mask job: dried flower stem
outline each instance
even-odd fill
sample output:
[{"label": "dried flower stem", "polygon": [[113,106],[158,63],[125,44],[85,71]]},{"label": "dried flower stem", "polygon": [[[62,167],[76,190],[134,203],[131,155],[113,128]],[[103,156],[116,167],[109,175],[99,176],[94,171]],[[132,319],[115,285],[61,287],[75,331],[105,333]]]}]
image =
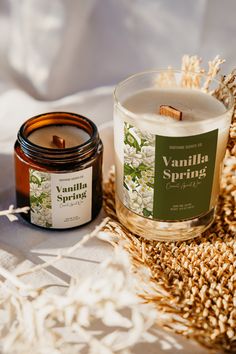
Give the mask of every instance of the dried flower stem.
[{"label": "dried flower stem", "polygon": [[218,54],[213,60],[208,62],[209,68],[207,75],[207,79],[202,88],[202,89],[204,92],[208,92],[209,90],[210,85],[213,79],[214,78],[216,77],[220,70],[220,66],[225,62],[225,60],[220,58]]},{"label": "dried flower stem", "polygon": [[17,278],[19,277],[14,275],[13,274],[4,268],[0,266],[0,275],[4,278],[11,282],[12,284],[18,288],[23,289],[29,290],[32,289],[28,284],[25,284]]},{"label": "dried flower stem", "polygon": [[31,209],[28,207],[26,207],[14,209],[14,206],[12,205],[10,205],[8,210],[2,211],[0,211],[0,216],[6,216],[11,222],[14,221],[18,220],[18,218],[13,214],[25,213],[29,213],[27,212]]},{"label": "dried flower stem", "polygon": [[77,243],[73,246],[69,248],[63,253],[58,254],[55,258],[42,264],[36,265],[38,266],[33,267],[28,270],[18,274],[18,277],[21,277],[47,268],[50,266],[54,265],[57,261],[67,257],[86,243],[91,239],[97,236],[98,235],[100,230],[102,230],[107,223],[110,219],[109,217],[106,217],[91,233],[86,235]]}]

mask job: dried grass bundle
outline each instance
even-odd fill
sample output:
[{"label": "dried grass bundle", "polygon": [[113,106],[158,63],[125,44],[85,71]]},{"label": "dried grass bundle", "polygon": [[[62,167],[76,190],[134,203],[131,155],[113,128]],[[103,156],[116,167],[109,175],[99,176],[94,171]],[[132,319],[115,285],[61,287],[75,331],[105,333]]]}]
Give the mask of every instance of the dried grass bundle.
[{"label": "dried grass bundle", "polygon": [[[236,240],[235,236],[236,232],[236,103],[235,106],[226,155],[221,188],[221,192],[215,221],[211,228],[200,237],[187,242],[176,242],[166,243],[154,241],[148,241],[136,236],[123,227],[118,221],[115,213],[114,190],[114,171],[110,173],[110,178],[105,187],[105,210],[112,220],[107,223],[105,230],[121,240],[126,240],[125,246],[132,258],[135,272],[138,273],[140,265],[144,265],[151,270],[153,287],[156,287],[156,293],[152,294],[145,293],[139,294],[148,301],[154,303],[160,312],[171,314],[172,320],[166,323],[167,327],[186,336],[193,338],[207,347],[226,351],[232,353],[236,352]],[[211,81],[219,71],[219,67],[224,61],[217,57],[209,63],[209,68],[206,82],[202,88],[207,91]],[[196,57],[184,56],[182,69],[203,71],[200,67],[200,60]],[[227,86],[236,99],[236,74],[234,70],[230,75],[222,77],[221,82]],[[221,89],[213,93],[224,100],[224,90]],[[194,83],[189,81],[189,77],[185,76],[183,83],[188,86]],[[194,85],[197,85],[196,75]]]}]

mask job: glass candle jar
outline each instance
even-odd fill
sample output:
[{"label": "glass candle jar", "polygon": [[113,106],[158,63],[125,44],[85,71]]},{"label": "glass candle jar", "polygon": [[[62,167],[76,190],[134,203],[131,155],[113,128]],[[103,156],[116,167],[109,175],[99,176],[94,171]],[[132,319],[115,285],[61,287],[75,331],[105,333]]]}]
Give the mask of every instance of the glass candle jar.
[{"label": "glass candle jar", "polygon": [[102,204],[102,168],[103,146],[95,124],[87,118],[73,113],[61,112],[53,112],[36,116],[26,121],[20,128],[15,146],[15,166],[16,188],[17,207],[30,206],[30,213],[22,215],[26,220],[35,225],[51,229],[66,229],[80,226],[93,220],[100,211]]},{"label": "glass candle jar", "polygon": [[229,90],[218,81],[210,80],[204,75],[170,70],[141,73],[135,75],[120,83],[116,88],[114,94],[114,129],[116,168],[116,209],[119,220],[129,229],[138,235],[151,239],[169,241],[184,240],[196,237],[210,226],[214,219],[214,213],[219,193],[221,168],[226,148],[233,107],[233,98]]}]

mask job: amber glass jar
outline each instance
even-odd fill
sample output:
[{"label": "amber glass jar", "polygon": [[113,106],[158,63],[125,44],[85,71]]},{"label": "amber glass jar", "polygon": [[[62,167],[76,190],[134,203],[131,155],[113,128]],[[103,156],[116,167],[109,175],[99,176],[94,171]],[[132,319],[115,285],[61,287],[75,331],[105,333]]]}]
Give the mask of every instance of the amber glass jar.
[{"label": "amber glass jar", "polygon": [[[16,188],[17,207],[30,206],[30,213],[22,215],[26,220],[35,225],[52,229],[66,229],[80,226],[91,221],[96,217],[100,210],[102,205],[102,166],[103,146],[96,125],[89,119],[77,114],[64,112],[53,112],[36,116],[26,121],[20,128],[15,146],[15,166]],[[71,147],[63,146],[50,146],[51,141],[47,147],[40,143],[40,135],[43,139],[47,130],[58,130],[59,128],[61,132],[69,131],[67,139],[70,139],[71,132],[83,137],[82,144],[81,139],[75,140]],[[39,138],[36,142],[31,138],[36,131],[39,133]]]}]

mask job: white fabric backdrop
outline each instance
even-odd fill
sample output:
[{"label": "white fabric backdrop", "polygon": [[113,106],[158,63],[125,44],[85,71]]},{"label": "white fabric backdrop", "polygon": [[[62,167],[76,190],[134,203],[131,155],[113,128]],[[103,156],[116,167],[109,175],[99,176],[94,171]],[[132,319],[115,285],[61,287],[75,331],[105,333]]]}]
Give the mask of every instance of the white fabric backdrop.
[{"label": "white fabric backdrop", "polygon": [[[223,4],[219,0],[51,0],[0,0],[0,210],[7,208],[14,200],[13,146],[19,126],[29,117],[46,111],[59,110],[74,111],[88,116],[98,125],[105,145],[105,165],[106,171],[112,160],[111,148],[112,142],[111,130],[103,125],[112,119],[112,88],[101,88],[89,92],[75,93],[106,85],[113,85],[132,73],[143,70],[164,67],[170,64],[179,67],[182,55],[186,53],[201,55],[206,61],[219,53],[228,60],[225,66],[226,73],[236,64],[236,53],[233,43],[236,33],[235,11],[236,5],[235,0],[229,0]],[[85,234],[91,230],[102,219],[102,215],[87,227],[58,234],[34,228],[22,221],[11,223],[5,219],[0,219],[0,262],[11,269],[18,265],[28,266],[53,258],[57,252],[75,244]],[[35,278],[35,281],[47,281],[48,277],[57,277],[59,283],[68,280],[70,275],[86,275],[92,272],[96,272],[97,264],[112,252],[109,246],[99,241],[93,241],[85,248],[78,251],[73,262],[66,260],[61,261],[48,273]],[[185,344],[180,353],[205,353],[206,351],[181,340]],[[163,353],[155,344],[151,349],[144,349],[151,353]],[[144,352],[141,347],[136,353]],[[73,96],[62,98],[74,93]]]},{"label": "white fabric backdrop", "polygon": [[183,53],[198,54],[203,57],[206,61],[219,54],[228,59],[225,68],[228,72],[236,63],[236,53],[233,42],[236,35],[236,25],[235,16],[236,4],[234,0],[228,0],[224,3],[220,0],[198,0],[194,1],[184,0],[35,0],[0,0],[0,76],[4,83],[3,90],[7,82],[19,86],[36,97],[43,99],[55,99],[82,90],[89,89],[103,85],[113,85],[128,75],[138,71],[155,68],[165,67],[169,64],[178,67]]}]

